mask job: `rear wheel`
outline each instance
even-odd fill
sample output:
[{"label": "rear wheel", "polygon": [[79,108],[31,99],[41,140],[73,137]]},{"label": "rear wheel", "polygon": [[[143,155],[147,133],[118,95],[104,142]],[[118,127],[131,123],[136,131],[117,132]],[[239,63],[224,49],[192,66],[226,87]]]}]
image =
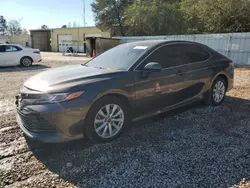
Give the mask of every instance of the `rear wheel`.
[{"label": "rear wheel", "polygon": [[227,88],[226,81],[224,78],[220,77],[218,77],[214,82],[207,95],[205,98],[205,100],[208,105],[217,106],[221,104],[224,101]]},{"label": "rear wheel", "polygon": [[28,57],[23,57],[20,61],[21,66],[27,67],[31,66],[33,62],[32,58]]},{"label": "rear wheel", "polygon": [[91,108],[88,114],[88,116],[85,123],[85,132],[89,138],[95,141],[100,142],[105,142],[113,140],[120,136],[120,135],[127,126],[130,120],[128,107],[124,101],[114,96],[106,96],[108,97],[104,97],[96,102]]}]

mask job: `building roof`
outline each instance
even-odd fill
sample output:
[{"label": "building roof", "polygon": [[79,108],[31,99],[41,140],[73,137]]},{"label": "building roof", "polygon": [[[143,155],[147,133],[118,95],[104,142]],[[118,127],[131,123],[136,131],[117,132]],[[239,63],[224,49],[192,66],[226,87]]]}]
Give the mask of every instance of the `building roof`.
[{"label": "building roof", "polygon": [[43,29],[33,29],[29,30],[32,32],[33,31],[37,32],[35,31],[49,31],[59,29],[75,29],[88,28],[97,28],[94,26],[89,26],[87,27],[74,27],[66,28],[68,27],[64,28],[57,28]]},{"label": "building roof", "polygon": [[98,28],[94,26],[88,26],[86,27],[73,27],[59,28],[51,28],[51,30],[58,29],[77,29],[80,28],[78,29],[89,28]]},{"label": "building roof", "polygon": [[31,31],[29,32],[38,31],[50,31],[52,29],[33,29],[28,31]]}]

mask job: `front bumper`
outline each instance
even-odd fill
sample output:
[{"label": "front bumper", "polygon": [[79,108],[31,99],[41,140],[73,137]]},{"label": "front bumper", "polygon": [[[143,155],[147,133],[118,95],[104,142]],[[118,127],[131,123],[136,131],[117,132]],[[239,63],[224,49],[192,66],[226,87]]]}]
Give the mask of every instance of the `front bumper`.
[{"label": "front bumper", "polygon": [[83,138],[83,131],[84,121],[86,114],[86,108],[66,108],[60,104],[47,104],[45,105],[33,105],[27,106],[22,109],[19,106],[17,109],[16,118],[19,125],[25,135],[30,138],[39,141],[47,143],[56,143],[65,142],[78,139]]},{"label": "front bumper", "polygon": [[26,129],[22,121],[21,120],[20,116],[17,114],[16,113],[16,118],[19,125],[24,134],[28,137],[34,140],[46,143],[57,143],[66,142],[74,140],[83,138],[83,135],[79,135],[77,136],[71,137],[59,132],[39,132],[39,133],[28,131],[30,130]]}]

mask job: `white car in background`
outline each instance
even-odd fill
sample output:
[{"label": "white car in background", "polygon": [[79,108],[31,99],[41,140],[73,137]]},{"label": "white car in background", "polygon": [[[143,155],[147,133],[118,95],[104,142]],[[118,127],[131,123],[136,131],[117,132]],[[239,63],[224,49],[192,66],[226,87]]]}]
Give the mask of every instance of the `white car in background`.
[{"label": "white car in background", "polygon": [[39,62],[43,59],[41,59],[40,50],[38,49],[34,49],[30,48],[17,44],[0,44],[0,67],[3,66],[15,66],[19,65],[27,67],[31,66],[33,62]]}]

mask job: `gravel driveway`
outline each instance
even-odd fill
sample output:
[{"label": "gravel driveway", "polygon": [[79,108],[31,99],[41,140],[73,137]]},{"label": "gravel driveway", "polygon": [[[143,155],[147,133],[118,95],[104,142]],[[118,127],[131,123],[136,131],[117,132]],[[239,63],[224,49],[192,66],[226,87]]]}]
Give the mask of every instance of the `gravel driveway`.
[{"label": "gravel driveway", "polygon": [[43,62],[30,68],[0,68],[0,160],[0,187],[131,187],[240,187],[250,187],[250,83],[250,69],[237,69],[235,77],[235,88],[231,91],[223,104],[219,107],[209,107],[199,103],[135,123],[130,129],[117,140],[110,143],[100,144],[93,144],[86,140],[80,140],[64,144],[56,144],[46,145],[44,149],[30,151],[15,121],[13,99],[24,81],[34,74],[52,67],[86,62],[88,59],[84,57],[61,57],[57,54],[55,55],[47,53],[43,55]]}]

